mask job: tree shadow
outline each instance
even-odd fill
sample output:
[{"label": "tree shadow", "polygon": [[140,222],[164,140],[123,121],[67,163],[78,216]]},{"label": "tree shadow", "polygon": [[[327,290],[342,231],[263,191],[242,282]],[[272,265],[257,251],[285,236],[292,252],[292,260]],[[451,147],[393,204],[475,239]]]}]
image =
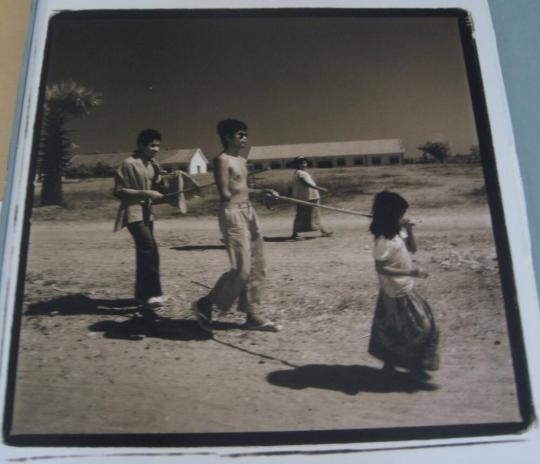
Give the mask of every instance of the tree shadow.
[{"label": "tree shadow", "polygon": [[136,300],[132,298],[122,299],[94,299],[82,294],[72,294],[55,298],[45,301],[29,304],[25,312],[26,315],[79,315],[86,314],[109,315],[115,315],[132,314],[136,312],[138,307]]},{"label": "tree shadow", "polygon": [[225,246],[223,245],[186,245],[184,246],[170,247],[170,249],[178,251],[196,251],[217,250],[225,250]]},{"label": "tree shadow", "polygon": [[437,386],[427,382],[416,380],[404,373],[396,372],[391,374],[383,372],[379,369],[361,365],[336,365],[310,364],[292,369],[275,371],[268,374],[267,379],[273,385],[294,389],[317,388],[338,391],[350,395],[355,395],[361,392],[386,393],[396,392],[413,393],[423,390],[430,391],[437,389]]},{"label": "tree shadow", "polygon": [[100,321],[89,326],[89,330],[93,332],[102,332],[105,338],[121,339],[126,340],[138,341],[148,337],[180,341],[202,341],[212,339],[212,334],[201,329],[195,320],[185,319],[173,319],[161,317],[144,317],[136,317],[123,321]]}]

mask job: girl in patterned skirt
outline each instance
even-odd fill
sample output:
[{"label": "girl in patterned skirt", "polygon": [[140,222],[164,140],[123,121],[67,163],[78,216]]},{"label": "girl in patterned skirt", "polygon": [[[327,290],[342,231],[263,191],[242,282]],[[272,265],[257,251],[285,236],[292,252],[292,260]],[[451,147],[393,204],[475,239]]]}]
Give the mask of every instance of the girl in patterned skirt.
[{"label": "girl in patterned skirt", "polygon": [[412,228],[413,224],[403,217],[409,205],[405,199],[395,192],[383,191],[375,196],[372,212],[373,219],[369,230],[375,237],[373,253],[380,289],[371,330],[369,353],[384,362],[383,370],[392,372],[395,367],[402,367],[408,370],[411,376],[421,380],[430,378],[426,371],[438,369],[438,333],[429,304],[414,290],[414,278],[426,278],[428,274],[413,265],[410,253],[416,252],[416,243]]}]

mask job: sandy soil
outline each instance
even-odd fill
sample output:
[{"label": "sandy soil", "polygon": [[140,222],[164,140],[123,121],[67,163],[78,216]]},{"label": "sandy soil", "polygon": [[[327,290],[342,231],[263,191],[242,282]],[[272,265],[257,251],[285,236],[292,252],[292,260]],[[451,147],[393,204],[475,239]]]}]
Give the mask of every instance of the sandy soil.
[{"label": "sandy soil", "polygon": [[17,374],[12,434],[289,431],[504,422],[520,420],[497,264],[488,213],[482,206],[456,212],[443,209],[422,211],[417,233],[420,249],[415,259],[431,276],[417,282],[418,291],[432,304],[441,333],[441,368],[433,376],[433,385],[414,383],[400,375],[390,381],[379,373],[380,362],[367,353],[368,335],[378,289],[371,256],[371,240],[365,219],[337,214],[325,214],[323,220],[336,235],[293,243],[282,239],[290,233],[291,215],[264,216],[268,277],[262,313],[284,326],[280,333],[245,332],[234,327],[242,318],[236,313],[221,317],[226,324],[211,338],[198,329],[189,311],[190,303],[207,292],[200,284],[211,286],[228,267],[227,256],[221,246],[215,217],[183,218],[158,221],[156,233],[160,244],[164,290],[170,297],[168,306],[160,311],[161,322],[148,322],[137,316],[131,301],[134,269],[134,251],[127,230],[113,234],[111,222],[73,223],[35,223],[32,228]]}]

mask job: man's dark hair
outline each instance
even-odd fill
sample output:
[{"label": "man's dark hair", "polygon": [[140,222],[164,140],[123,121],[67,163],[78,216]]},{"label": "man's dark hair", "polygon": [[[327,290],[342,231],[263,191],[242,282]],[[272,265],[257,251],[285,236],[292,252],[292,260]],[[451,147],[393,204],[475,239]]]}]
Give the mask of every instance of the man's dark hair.
[{"label": "man's dark hair", "polygon": [[372,209],[373,219],[369,228],[371,233],[377,238],[382,235],[387,239],[391,239],[400,232],[400,219],[407,209],[409,205],[407,201],[402,196],[397,193],[384,190],[375,196]]},{"label": "man's dark hair", "polygon": [[228,143],[226,138],[234,136],[235,133],[241,130],[247,130],[247,125],[243,122],[239,120],[233,119],[226,119],[218,122],[217,127],[217,131],[222,143],[224,149],[228,149]]},{"label": "man's dark hair", "polygon": [[157,131],[153,129],[145,129],[140,132],[137,137],[137,147],[149,145],[153,140],[157,140],[161,141],[163,139],[162,138],[161,134]]}]

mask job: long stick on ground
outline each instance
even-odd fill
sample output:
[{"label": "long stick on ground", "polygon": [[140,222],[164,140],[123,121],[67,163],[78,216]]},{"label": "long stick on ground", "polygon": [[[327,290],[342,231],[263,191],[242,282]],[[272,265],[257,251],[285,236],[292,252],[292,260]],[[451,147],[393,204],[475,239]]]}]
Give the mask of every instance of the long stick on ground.
[{"label": "long stick on ground", "polygon": [[372,215],[353,210],[346,209],[334,207],[318,204],[289,197],[280,195],[277,199],[290,202],[318,208],[330,210],[362,217],[370,218],[374,217]]},{"label": "long stick on ground", "polygon": [[191,280],[191,284],[192,283],[196,285],[200,286],[204,288],[212,290],[211,289],[213,288],[203,283],[197,281]]}]

